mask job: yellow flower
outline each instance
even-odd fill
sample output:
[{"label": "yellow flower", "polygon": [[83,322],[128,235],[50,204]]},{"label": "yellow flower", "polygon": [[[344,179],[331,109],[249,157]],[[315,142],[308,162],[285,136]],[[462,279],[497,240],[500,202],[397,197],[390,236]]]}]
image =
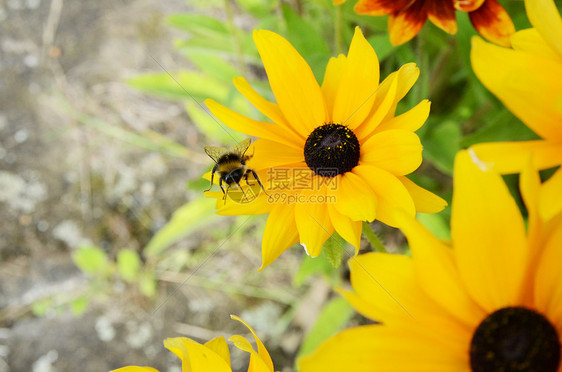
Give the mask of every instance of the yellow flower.
[{"label": "yellow flower", "polygon": [[274,123],[261,122],[247,118],[209,99],[205,102],[215,116],[235,130],[259,138],[248,152],[254,156],[247,165],[256,170],[267,191],[248,203],[222,202],[222,192],[206,194],[217,198],[218,214],[269,214],[262,242],[262,268],[270,264],[286,249],[298,242],[304,246],[308,254],[314,257],[318,255],[324,242],[336,231],[358,250],[363,221],[379,220],[391,226],[397,226],[392,213],[400,208],[413,217],[416,212],[434,213],[444,208],[445,201],[415,184],[404,176],[419,168],[422,148],[418,136],[414,132],[426,121],[431,104],[426,99],[407,112],[395,117],[396,104],[408,93],[420,73],[414,63],[407,64],[389,76],[379,86],[379,66],[376,54],[357,27],[348,54],[329,59],[322,86],[317,83],[309,66],[287,40],[272,32],[264,30],[255,31],[253,35],[277,103],[265,100],[242,77],[234,78],[235,86],[252,104]]},{"label": "yellow flower", "polygon": [[[186,337],[179,337],[175,338],[169,338],[164,341],[164,346],[171,351],[182,360],[182,370],[192,372],[232,372],[230,361],[230,354],[226,340],[222,337],[217,337],[202,345]],[[248,372],[273,372],[274,368],[270,357],[265,347],[251,327],[237,316],[231,315],[231,318],[242,323],[250,330],[254,337],[257,345],[257,352],[244,337],[237,335],[230,337],[229,341],[233,342],[236,347],[251,354]],[[157,372],[157,370],[151,367],[129,366],[112,371],[115,372]]]},{"label": "yellow flower", "polygon": [[474,72],[485,86],[504,103],[507,108],[543,139],[538,140],[510,142],[489,143],[474,145],[473,149],[480,159],[488,163],[501,173],[515,173],[520,172],[531,152],[537,168],[542,169],[553,167],[562,164],[562,20],[553,0],[525,0],[528,16],[534,28],[520,31],[512,36],[513,50],[489,44],[476,37],[472,41],[471,59]]},{"label": "yellow flower", "polygon": [[495,372],[561,372],[560,355],[562,328],[562,207],[556,211],[556,216],[549,220],[542,219],[537,212],[539,197],[561,198],[562,179],[557,180],[558,193],[540,185],[538,174],[528,166],[521,178],[521,189],[529,211],[529,228],[526,233],[524,221],[514,200],[499,174],[483,168],[484,164],[474,162],[470,153],[463,151],[456,156],[451,228],[453,237],[450,245],[439,240],[414,219],[403,215],[405,231],[413,256],[369,253],[350,260],[352,291],[340,291],[360,313],[382,323],[348,329],[332,337],[300,362],[301,372],[350,370],[356,372],[370,371]]}]

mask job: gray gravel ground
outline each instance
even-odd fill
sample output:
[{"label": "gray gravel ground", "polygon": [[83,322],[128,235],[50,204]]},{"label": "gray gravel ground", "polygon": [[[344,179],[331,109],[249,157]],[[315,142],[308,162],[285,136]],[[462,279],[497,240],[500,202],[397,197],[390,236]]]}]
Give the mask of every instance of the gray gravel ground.
[{"label": "gray gravel ground", "polygon": [[[218,334],[241,333],[240,329],[227,316],[248,307],[245,299],[207,288],[184,286],[177,293],[161,282],[156,303],[167,301],[158,311],[152,312],[153,304],[119,284],[112,292],[111,298],[96,298],[82,316],[75,316],[69,311],[48,310],[39,318],[30,311],[34,303],[60,294],[79,295],[88,290],[88,281],[72,262],[70,255],[83,242],[92,242],[111,252],[121,247],[139,250],[169,218],[173,210],[194,196],[184,188],[186,180],[197,179],[208,165],[200,160],[191,162],[140,149],[108,137],[81,122],[79,117],[91,117],[110,125],[136,131],[151,129],[200,153],[203,145],[197,130],[190,124],[181,104],[152,98],[134,91],[123,80],[141,73],[160,70],[153,57],[169,70],[185,68],[188,62],[171,47],[175,33],[165,23],[166,14],[190,11],[189,2],[178,0],[155,1],[147,0],[0,0],[0,372],[103,371],[129,364],[149,365],[165,371],[179,371],[176,358],[162,347],[162,340],[170,336],[185,335],[207,339]],[[211,275],[220,267],[240,265],[228,275],[245,275],[245,271],[259,267],[259,253],[254,245],[235,258],[219,253],[200,275]],[[276,319],[280,312],[279,304],[269,301],[246,312],[266,334],[267,325],[260,327],[260,319]],[[296,343],[285,339],[285,349],[294,351]],[[289,277],[272,271],[277,280],[288,282]],[[202,241],[185,241],[184,248],[197,246]],[[233,366],[241,369],[242,361]]]}]

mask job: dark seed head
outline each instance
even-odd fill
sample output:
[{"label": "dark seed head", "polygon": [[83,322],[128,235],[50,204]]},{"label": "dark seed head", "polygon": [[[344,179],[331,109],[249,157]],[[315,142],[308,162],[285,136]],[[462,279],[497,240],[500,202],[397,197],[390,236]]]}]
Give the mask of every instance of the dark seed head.
[{"label": "dark seed head", "polygon": [[474,332],[470,347],[470,363],[472,372],[556,372],[560,366],[561,343],[556,329],[547,318],[535,311],[521,307],[507,307],[496,311],[485,318]]},{"label": "dark seed head", "polygon": [[331,177],[351,171],[359,163],[360,151],[360,145],[358,140],[353,131],[343,125],[339,124],[329,123],[316,128],[309,136],[304,147],[304,151],[305,161],[308,167],[318,175],[325,177]]}]

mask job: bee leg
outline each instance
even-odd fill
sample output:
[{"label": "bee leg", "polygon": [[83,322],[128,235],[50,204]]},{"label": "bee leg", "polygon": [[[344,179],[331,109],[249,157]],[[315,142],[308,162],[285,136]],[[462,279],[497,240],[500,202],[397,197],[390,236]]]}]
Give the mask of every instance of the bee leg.
[{"label": "bee leg", "polygon": [[219,164],[215,164],[215,165],[212,170],[210,185],[209,189],[203,191],[207,192],[205,191],[210,191],[213,185],[213,181],[214,175],[217,169],[218,165]]},{"label": "bee leg", "polygon": [[219,180],[219,186],[224,195],[223,194],[223,199],[225,202],[226,205],[226,200],[228,188],[226,192],[225,191],[222,185],[223,181],[223,180],[221,177]]},{"label": "bee leg", "polygon": [[247,169],[244,175],[244,179],[245,179],[247,185],[250,186],[252,186],[249,184],[248,177],[250,173],[251,173],[249,169]]},{"label": "bee leg", "polygon": [[249,201],[243,189],[242,188],[242,187],[239,182],[236,181],[236,184],[242,193],[244,197],[245,200],[248,201]]},{"label": "bee leg", "polygon": [[250,171],[258,183],[260,187],[261,187],[265,194],[269,196],[269,195],[265,190],[256,172],[252,169],[248,169],[249,173]]}]

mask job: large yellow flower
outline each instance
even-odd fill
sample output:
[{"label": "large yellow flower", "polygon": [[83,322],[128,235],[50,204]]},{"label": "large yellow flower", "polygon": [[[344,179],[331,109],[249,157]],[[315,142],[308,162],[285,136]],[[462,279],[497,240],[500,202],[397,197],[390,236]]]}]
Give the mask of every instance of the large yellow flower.
[{"label": "large yellow flower", "polygon": [[217,198],[217,206],[222,214],[256,214],[269,213],[262,243],[262,267],[269,265],[287,248],[300,241],[310,256],[317,257],[324,242],[336,231],[358,250],[363,221],[379,220],[391,226],[398,226],[392,214],[398,208],[413,216],[417,212],[433,213],[445,208],[445,201],[416,185],[405,176],[420,167],[422,146],[415,132],[428,118],[430,102],[425,100],[407,112],[395,117],[396,104],[408,93],[420,73],[414,63],[407,64],[379,84],[379,66],[376,54],[357,27],[348,54],[329,59],[322,86],[317,82],[309,66],[288,41],[273,32],[262,30],[254,32],[254,39],[263,62],[277,103],[266,101],[241,77],[233,79],[236,87],[254,106],[274,122],[261,122],[247,118],[209,99],[205,102],[215,116],[235,130],[258,137],[249,152],[254,154],[248,165],[257,171],[269,195],[262,194],[249,203],[222,202],[222,192],[208,193]]},{"label": "large yellow flower", "polygon": [[553,0],[525,0],[528,18],[535,28],[520,31],[512,36],[513,50],[489,44],[476,37],[472,41],[471,59],[474,72],[485,86],[504,103],[507,108],[543,139],[538,140],[514,142],[486,143],[472,146],[478,157],[494,166],[500,173],[518,173],[524,167],[525,161],[531,152],[536,166],[540,169],[552,167],[562,164],[562,20]]},{"label": "large yellow flower", "polygon": [[[182,360],[182,371],[189,372],[232,372],[230,361],[230,354],[226,340],[222,337],[217,337],[209,341],[203,345],[186,337],[177,337],[164,340],[164,346],[171,351]],[[254,337],[257,345],[257,352],[244,337],[237,335],[232,336],[228,339],[238,348],[251,354],[248,372],[274,372],[273,363],[265,347],[251,327],[237,316],[231,315],[231,318],[241,322],[250,330]],[[111,372],[159,372],[155,369],[150,367],[132,366],[127,366]]]},{"label": "large yellow flower", "polygon": [[356,309],[364,315],[382,323],[348,329],[329,339],[312,354],[301,361],[301,372],[350,370],[356,372],[376,371],[487,372],[562,372],[560,359],[562,331],[562,207],[551,220],[544,220],[538,211],[538,198],[561,199],[562,179],[556,180],[552,190],[541,185],[537,172],[528,168],[521,176],[521,189],[529,211],[529,226],[528,230],[514,200],[498,173],[483,169],[484,163],[475,163],[468,151],[458,153],[455,165],[452,217],[452,241],[450,245],[438,240],[418,222],[406,216],[403,230],[409,241],[412,257],[379,253],[369,253],[350,260],[352,291],[341,291]]}]

